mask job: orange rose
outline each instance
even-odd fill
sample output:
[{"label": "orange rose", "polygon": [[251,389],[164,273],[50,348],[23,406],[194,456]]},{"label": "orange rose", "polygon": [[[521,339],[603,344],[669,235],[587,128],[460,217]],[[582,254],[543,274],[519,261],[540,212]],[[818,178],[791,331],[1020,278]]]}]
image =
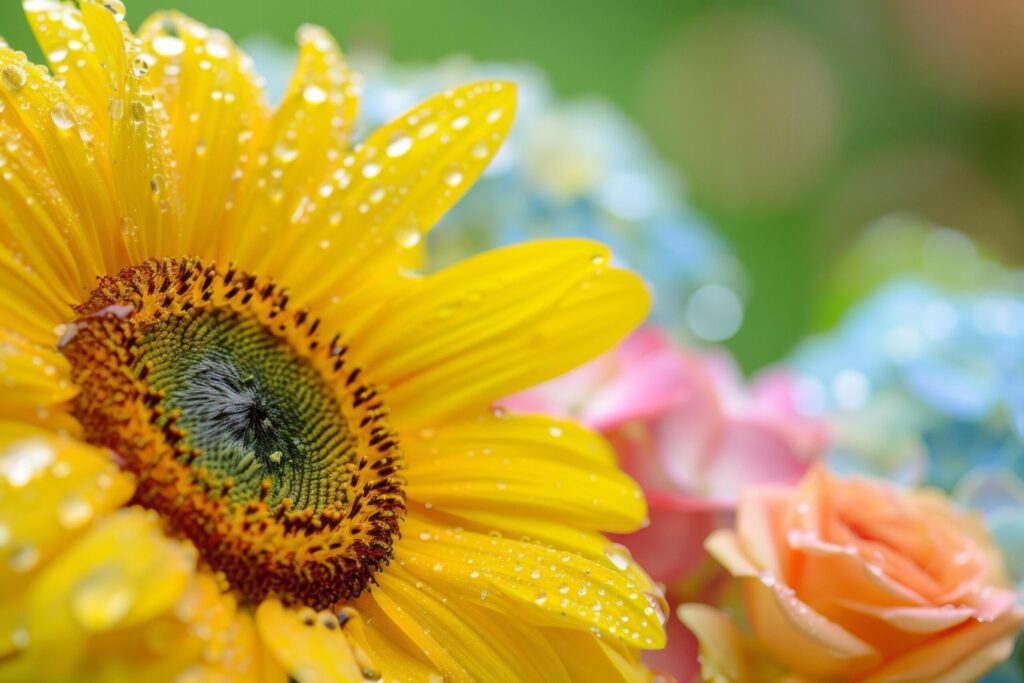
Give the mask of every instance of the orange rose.
[{"label": "orange rose", "polygon": [[705,606],[689,605],[680,609],[680,617],[701,639],[706,679],[724,681],[765,680],[765,668],[758,668],[757,653],[766,654],[790,673],[785,681],[962,682],[972,680],[1009,656],[1024,617],[1012,591],[1002,588],[1002,563],[979,520],[956,511],[946,497],[931,491],[907,492],[878,481],[834,478],[822,467],[808,473],[797,488],[757,487],[745,490],[740,497],[736,531],[721,530],[708,537],[705,546],[712,555],[744,583],[744,602],[753,637],[748,639],[719,612]]}]

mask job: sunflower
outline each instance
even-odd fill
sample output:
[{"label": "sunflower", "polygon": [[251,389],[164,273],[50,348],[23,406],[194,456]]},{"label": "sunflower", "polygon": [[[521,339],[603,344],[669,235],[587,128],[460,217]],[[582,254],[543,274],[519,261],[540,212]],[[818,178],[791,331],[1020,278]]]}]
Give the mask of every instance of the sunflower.
[{"label": "sunflower", "polygon": [[24,0],[25,12],[53,72],[29,63],[23,53],[0,48],[0,680],[635,680],[645,676],[637,651],[663,646],[664,601],[626,551],[600,534],[635,530],[646,517],[644,498],[599,438],[575,424],[491,409],[495,400],[568,370],[612,345],[641,319],[649,302],[639,278],[611,266],[603,246],[583,240],[543,241],[494,250],[425,277],[408,272],[424,234],[482,172],[511,125],[516,93],[509,82],[477,82],[436,95],[354,145],[350,139],[360,85],[326,31],[303,27],[297,67],[281,105],[271,111],[250,61],[226,35],[173,12],[154,15],[133,36],[119,0]]}]

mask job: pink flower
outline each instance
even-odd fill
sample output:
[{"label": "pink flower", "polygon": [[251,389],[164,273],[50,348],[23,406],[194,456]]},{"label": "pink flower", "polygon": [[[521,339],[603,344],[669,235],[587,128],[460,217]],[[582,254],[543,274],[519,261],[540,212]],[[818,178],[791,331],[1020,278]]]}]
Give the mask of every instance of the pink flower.
[{"label": "pink flower", "polygon": [[[635,333],[618,348],[580,368],[528,392],[508,398],[504,405],[519,412],[538,412],[576,419],[601,432],[615,447],[624,468],[644,487],[650,507],[650,525],[636,534],[619,538],[651,575],[668,586],[670,602],[679,583],[706,563],[702,542],[711,531],[731,523],[737,492],[744,486],[763,483],[794,484],[821,453],[828,439],[824,426],[800,416],[794,407],[792,378],[779,370],[762,376],[748,390],[734,364],[724,353],[701,354],[674,346],[661,331],[650,326]],[[696,670],[696,645],[683,628],[670,631],[667,651],[654,654],[648,663],[687,681]]]}]

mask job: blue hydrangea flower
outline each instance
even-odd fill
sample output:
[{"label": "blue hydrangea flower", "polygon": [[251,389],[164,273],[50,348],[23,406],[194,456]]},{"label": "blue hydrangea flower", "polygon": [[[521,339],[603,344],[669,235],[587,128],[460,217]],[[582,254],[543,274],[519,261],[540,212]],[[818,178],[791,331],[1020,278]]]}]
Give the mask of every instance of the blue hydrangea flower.
[{"label": "blue hydrangea flower", "polygon": [[1010,572],[1024,590],[1024,356],[1024,295],[1010,290],[955,294],[919,280],[894,280],[849,312],[834,331],[808,341],[791,360],[800,376],[800,395],[808,411],[829,416],[835,426],[835,445],[829,458],[837,469],[884,476],[908,483],[927,483],[948,490],[963,503],[982,512],[1005,553]]}]

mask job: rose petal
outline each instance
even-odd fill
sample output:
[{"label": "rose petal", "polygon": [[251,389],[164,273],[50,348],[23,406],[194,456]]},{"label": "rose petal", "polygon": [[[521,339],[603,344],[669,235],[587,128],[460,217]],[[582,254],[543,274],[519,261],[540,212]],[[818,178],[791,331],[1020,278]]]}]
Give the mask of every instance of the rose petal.
[{"label": "rose petal", "polygon": [[840,674],[846,677],[863,673],[879,663],[881,656],[877,650],[839,625],[818,613],[797,597],[792,589],[770,578],[744,579],[748,618],[759,643],[782,663],[805,674],[826,679]]},{"label": "rose petal", "polygon": [[995,621],[987,622],[970,621],[950,631],[948,635],[933,639],[873,672],[867,683],[891,683],[912,681],[929,682],[941,680],[950,683],[970,680],[976,676],[954,677],[961,671],[971,671],[977,675],[993,667],[998,660],[993,657],[1003,651],[1001,641],[1005,638],[1015,639],[1016,632],[1024,621],[1024,609],[1008,612]]}]

